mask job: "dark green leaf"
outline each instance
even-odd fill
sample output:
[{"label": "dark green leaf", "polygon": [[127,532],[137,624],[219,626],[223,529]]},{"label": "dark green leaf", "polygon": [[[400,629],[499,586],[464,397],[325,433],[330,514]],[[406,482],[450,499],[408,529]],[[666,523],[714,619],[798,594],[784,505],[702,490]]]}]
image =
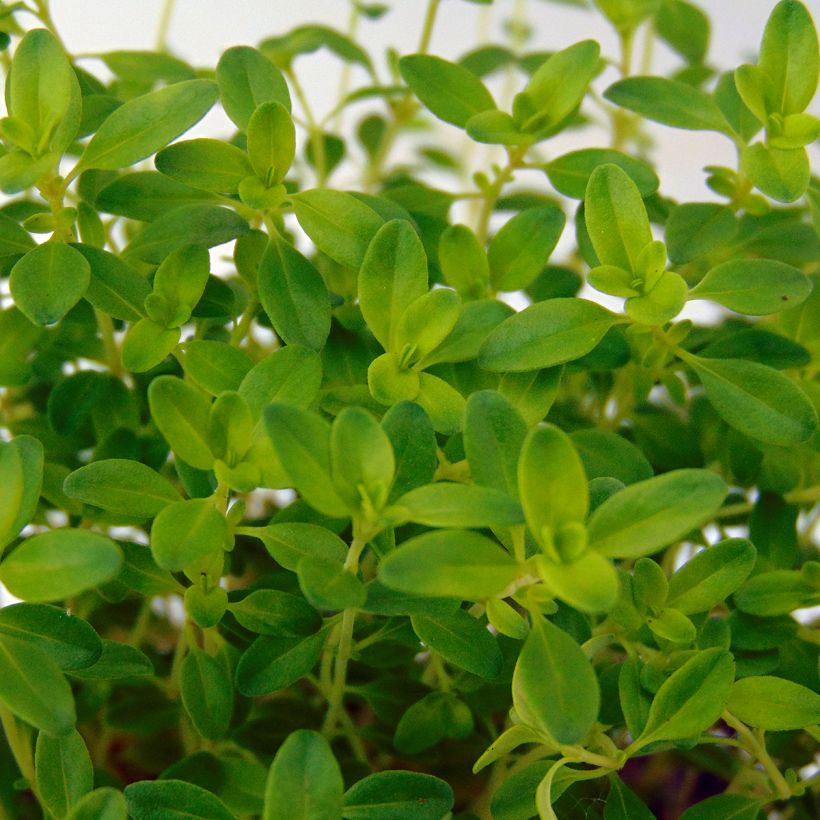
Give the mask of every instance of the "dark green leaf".
[{"label": "dark green leaf", "polygon": [[266,788],[263,820],[334,820],[342,817],[344,789],[341,772],[328,743],[317,731],[299,730],[289,735],[277,752],[269,771]]}]

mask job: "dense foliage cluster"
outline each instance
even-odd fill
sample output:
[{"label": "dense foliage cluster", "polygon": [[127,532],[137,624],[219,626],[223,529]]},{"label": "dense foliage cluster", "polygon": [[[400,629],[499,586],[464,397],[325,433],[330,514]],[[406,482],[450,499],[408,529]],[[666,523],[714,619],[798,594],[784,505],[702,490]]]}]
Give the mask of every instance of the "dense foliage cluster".
[{"label": "dense foliage cluster", "polygon": [[[385,70],[356,41],[389,7],[355,1],[348,33],[313,24],[223,53],[215,69],[193,67],[163,50],[70,56],[43,1],[0,4],[7,105],[0,160],[0,299],[0,582],[22,602],[0,609],[0,817],[363,820],[582,818],[715,820],[818,816],[819,637],[807,608],[820,603],[820,564],[816,559],[820,326],[820,188],[807,159],[820,124],[807,110],[818,85],[818,39],[807,7],[795,0],[774,5],[756,62],[721,74],[708,62],[709,20],[690,0],[577,0],[613,25],[623,49],[615,57],[588,39],[551,53],[528,50],[526,20],[512,21],[508,43],[485,44],[453,63],[428,53],[440,0],[429,0],[416,53],[389,54]],[[737,146],[737,166],[705,168],[710,201],[678,202],[666,195],[650,160],[649,120],[677,129],[713,131]],[[318,49],[347,65],[338,107],[320,120],[297,73]],[[231,119],[223,139],[183,136],[216,105]],[[675,76],[652,76],[652,44],[657,39],[682,58]],[[720,320],[700,326],[679,316],[690,299],[719,305]],[[582,146],[609,127],[607,143],[555,155],[550,138],[571,132]],[[505,159],[469,176],[477,156]],[[511,100],[489,90],[504,75]],[[396,162],[398,140],[413,161]]]}]

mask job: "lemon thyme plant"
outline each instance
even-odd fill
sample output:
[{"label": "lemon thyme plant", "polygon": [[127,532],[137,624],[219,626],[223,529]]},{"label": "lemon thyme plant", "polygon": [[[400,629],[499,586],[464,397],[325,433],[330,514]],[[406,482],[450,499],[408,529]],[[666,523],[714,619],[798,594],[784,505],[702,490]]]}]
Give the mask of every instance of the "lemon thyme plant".
[{"label": "lemon thyme plant", "polygon": [[[818,39],[807,7],[795,0],[774,4],[756,61],[721,74],[708,58],[709,22],[689,0],[596,0],[593,8],[616,29],[622,52],[605,55],[591,39],[550,52],[531,50],[524,19],[509,26],[509,41],[482,45],[453,63],[429,52],[437,13],[459,14],[460,2],[429,0],[416,52],[389,53],[386,70],[357,41],[389,8],[355,2],[348,33],[312,24],[225,51],[214,69],[190,65],[163,50],[70,56],[43,0],[0,7],[7,113],[0,123],[1,354],[0,581],[20,602],[0,609],[0,817],[94,819],[439,820],[601,817],[616,820],[817,817],[818,639],[809,607],[820,603],[817,526],[820,189],[807,157],[820,123],[807,109],[818,86]],[[715,132],[736,147],[737,164],[705,168],[708,202],[678,202],[666,195],[652,165],[649,120],[676,129]],[[336,108],[320,120],[298,75],[316,50],[330,51],[346,78]],[[215,106],[231,120],[220,140],[185,134]],[[651,46],[658,39],[681,57],[674,76],[653,75]],[[711,325],[680,318],[692,299],[725,308]],[[550,139],[566,132],[595,147],[556,153]],[[512,93],[491,95],[498,74]],[[489,158],[471,177],[464,165]]]}]

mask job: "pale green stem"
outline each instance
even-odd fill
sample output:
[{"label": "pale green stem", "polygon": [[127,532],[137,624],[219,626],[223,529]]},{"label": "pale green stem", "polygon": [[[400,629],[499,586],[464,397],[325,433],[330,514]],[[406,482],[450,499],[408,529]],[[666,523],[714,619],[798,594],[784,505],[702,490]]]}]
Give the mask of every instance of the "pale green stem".
[{"label": "pale green stem", "polygon": [[728,711],[723,711],[722,719],[737,732],[743,743],[744,748],[755,758],[760,762],[770,779],[779,799],[786,800],[792,796],[791,788],[767,751],[763,738],[755,735],[747,726]]},{"label": "pale green stem", "polygon": [[156,37],[156,47],[157,51],[164,52],[168,51],[168,37],[175,4],[175,0],[164,0],[158,25]]},{"label": "pale green stem", "polygon": [[[322,730],[326,737],[332,736],[342,718],[344,710],[344,696],[347,679],[347,670],[354,643],[353,636],[357,611],[354,606],[343,610],[341,623],[331,638],[338,643],[333,673],[328,692],[328,709]],[[354,521],[354,538],[350,545],[344,566],[345,570],[357,573],[360,558],[369,538],[361,533],[359,526]],[[352,745],[355,733],[346,733]]]},{"label": "pale green stem", "polygon": [[112,320],[110,316],[101,310],[95,308],[95,313],[98,325],[101,335],[106,356],[106,360],[111,373],[118,378],[122,378],[123,372],[120,353],[114,333],[114,328]]},{"label": "pale green stem", "polygon": [[482,244],[486,243],[488,236],[490,220],[497,201],[505,184],[513,177],[515,171],[519,166],[529,146],[523,145],[509,151],[508,164],[497,173],[495,179],[490,187],[484,195],[484,202],[479,216],[476,234]]},{"label": "pale green stem", "polygon": [[327,168],[325,152],[324,137],[311,108],[303,88],[294,71],[289,66],[285,71],[296,97],[302,109],[308,128],[308,135],[313,149],[314,165],[317,181],[317,187],[324,187],[327,175]]},{"label": "pale green stem", "polygon": [[29,738],[22,732],[15,716],[5,705],[0,704],[0,717],[7,742],[22,776],[28,781],[30,788],[34,791],[36,787],[33,754]]},{"label": "pale green stem", "polygon": [[423,26],[418,48],[417,53],[422,54],[426,54],[429,48],[434,27],[441,0],[429,0]]}]

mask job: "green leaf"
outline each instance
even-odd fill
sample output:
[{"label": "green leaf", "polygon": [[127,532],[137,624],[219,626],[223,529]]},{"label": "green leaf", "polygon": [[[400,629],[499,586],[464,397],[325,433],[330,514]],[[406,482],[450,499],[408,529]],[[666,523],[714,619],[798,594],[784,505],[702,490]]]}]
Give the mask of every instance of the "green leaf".
[{"label": "green leaf", "polygon": [[446,782],[432,775],[408,771],[380,771],[365,777],[354,784],[345,794],[342,815],[346,820],[391,820],[400,816],[403,820],[438,820],[449,812],[453,805],[454,798],[452,789]]},{"label": "green leaf", "polygon": [[703,384],[707,397],[719,415],[730,425],[751,438],[782,446],[791,446],[809,440],[817,426],[817,414],[804,392],[790,379],[780,372],[755,362],[733,359],[709,359],[687,356],[686,360],[693,368]]},{"label": "green leaf", "polygon": [[518,467],[518,486],[528,526],[535,539],[548,553],[558,551],[557,557],[562,555],[562,536],[568,524],[582,524],[587,515],[588,507],[587,479],[581,460],[569,437],[553,424],[531,430],[523,444]]},{"label": "green leaf", "polygon": [[128,785],[124,791],[129,817],[133,820],[153,820],[159,816],[169,820],[233,820],[233,816],[221,800],[209,791],[196,785],[179,780],[166,780],[141,781]]},{"label": "green leaf", "polygon": [[187,245],[198,245],[212,247],[223,244],[247,233],[249,229],[247,222],[232,209],[208,204],[193,204],[181,206],[164,214],[138,232],[131,240],[123,252],[125,258],[158,265],[173,251]]},{"label": "green leaf", "polygon": [[146,317],[130,327],[123,342],[122,351],[122,362],[124,367],[131,372],[140,373],[150,370],[158,365],[172,352],[176,349],[180,336],[180,330],[176,328],[168,329]]},{"label": "green leaf", "polygon": [[95,198],[94,205],[100,211],[123,216],[133,219],[150,222],[180,206],[216,200],[215,195],[179,183],[156,171],[141,171],[121,175],[100,191]]},{"label": "green leaf", "polygon": [[378,213],[359,199],[346,192],[319,189],[302,192],[292,198],[295,215],[301,227],[320,250],[339,264],[358,270],[361,266],[370,243],[385,221]]},{"label": "green leaf", "polygon": [[101,658],[102,642],[92,626],[80,618],[67,613],[61,608],[45,604],[19,603],[0,608],[0,636],[9,636],[29,643],[42,650],[64,671],[89,667]]},{"label": "green leaf", "polygon": [[273,448],[294,486],[310,505],[326,515],[333,517],[347,517],[349,513],[348,505],[335,488],[331,474],[331,425],[317,414],[276,401],[266,409],[264,415],[267,432],[273,444]]},{"label": "green leaf", "polygon": [[591,148],[574,151],[560,156],[546,164],[544,169],[553,187],[566,196],[583,201],[585,197],[590,176],[598,167],[611,163],[622,169],[637,187],[641,197],[645,198],[655,193],[659,185],[659,180],[653,168],[647,163],[616,150]]},{"label": "green leaf", "polygon": [[253,360],[242,350],[236,348],[225,342],[212,340],[196,339],[185,343],[183,350],[183,365],[186,373],[196,384],[215,396],[225,391],[237,391],[245,378],[254,366]]},{"label": "green leaf", "polygon": [[573,744],[582,741],[590,730],[598,714],[600,699],[598,682],[592,665],[579,645],[564,631],[541,617],[536,617],[516,663],[512,685],[513,702],[517,715],[523,723],[544,733],[547,738],[563,744]]},{"label": "green leaf", "polygon": [[800,571],[776,570],[769,572],[763,572],[752,577],[734,596],[734,603],[740,611],[756,616],[765,617],[788,614],[797,609],[813,605],[819,596],[815,587],[811,585]]},{"label": "green leaf", "polygon": [[810,166],[807,153],[804,148],[782,149],[766,146],[760,142],[744,148],[741,154],[741,169],[761,192],[779,202],[790,203],[800,198],[808,189],[810,178]]},{"label": "green leaf", "polygon": [[426,368],[438,363],[455,363],[473,360],[477,357],[482,344],[491,331],[514,312],[506,304],[492,299],[482,299],[462,305],[455,324],[447,337],[428,355],[415,364],[420,368]]},{"label": "green leaf", "polygon": [[362,66],[372,75],[372,65],[369,57],[365,51],[348,37],[336,30],[326,26],[312,24],[298,26],[283,36],[265,39],[261,45],[263,52],[276,62],[287,64],[297,55],[312,53],[322,48],[326,48],[343,61]]},{"label": "green leaf", "polygon": [[720,477],[711,471],[698,469],[680,469],[633,484],[610,497],[593,512],[588,523],[590,547],[605,555],[624,558],[634,558],[652,553],[680,539],[693,529],[708,520],[720,506],[727,493],[726,485]]},{"label": "green leaf", "polygon": [[731,208],[714,203],[685,203],[672,209],[666,222],[665,237],[670,259],[677,264],[684,264],[728,243],[738,231],[737,220]]},{"label": "green leaf", "polygon": [[362,313],[375,337],[387,351],[401,353],[395,346],[399,320],[414,300],[427,293],[427,261],[421,241],[412,226],[404,220],[391,220],[378,230],[368,247],[359,272],[358,289]]},{"label": "green leaf", "polygon": [[40,732],[37,737],[35,752],[35,768],[37,795],[42,805],[55,817],[65,817],[84,795],[92,790],[94,775],[92,764],[87,747],[82,736],[74,729],[71,733],[61,736],[53,736],[45,732]]},{"label": "green leaf", "polygon": [[772,107],[767,113],[780,113],[784,115],[802,112],[811,101],[817,89],[820,64],[817,35],[809,12],[804,5],[796,0],[784,0],[776,5],[767,23],[761,44],[759,66],[766,76],[770,86],[770,100]]},{"label": "green leaf", "polygon": [[438,348],[449,338],[457,323],[461,313],[461,300],[456,292],[446,288],[437,288],[421,295],[411,302],[399,317],[393,336],[393,350],[398,351],[407,351],[406,364],[427,366],[430,361],[438,358],[435,354]]},{"label": "green leaf", "polygon": [[463,129],[471,116],[496,108],[492,96],[478,77],[472,72],[460,65],[449,62],[441,58],[423,54],[403,56],[398,64],[402,77],[421,102],[437,117]]},{"label": "green leaf", "polygon": [[122,570],[115,581],[129,589],[149,597],[156,595],[164,595],[181,591],[181,587],[175,579],[167,572],[158,567],[153,558],[150,549],[146,546],[121,540],[119,544],[124,554],[125,562]]},{"label": "green leaf", "polygon": [[247,697],[256,697],[278,691],[290,686],[310,672],[320,659],[326,638],[326,629],[307,637],[280,637],[262,636],[256,639],[241,657],[236,669],[236,686],[239,692]]},{"label": "green leaf", "polygon": [[8,442],[0,442],[0,487],[2,487],[2,504],[0,504],[0,556],[4,547],[17,536],[23,528],[33,517],[39,502],[43,478],[43,447],[39,440],[31,436],[21,435]]},{"label": "green leaf", "polygon": [[214,193],[237,194],[239,187],[239,183],[246,177],[255,172],[246,153],[234,145],[214,139],[199,138],[174,143],[158,152],[155,159],[155,165],[158,171],[185,185]]},{"label": "green leaf", "polygon": [[664,271],[660,268],[660,276],[655,284],[643,294],[628,298],[625,305],[627,315],[637,322],[648,325],[661,325],[675,318],[684,307],[688,294],[688,287],[686,281],[679,275],[671,271]]},{"label": "green leaf", "polygon": [[330,442],[331,474],[336,490],[351,510],[361,510],[365,514],[372,510],[381,510],[388,498],[395,471],[395,461],[390,440],[376,419],[362,407],[346,407],[338,415],[333,423]]},{"label": "green leaf", "polygon": [[249,158],[255,174],[269,186],[282,182],[292,163],[295,155],[295,128],[288,109],[279,102],[272,101],[260,105],[252,115],[247,128],[247,146]]},{"label": "green leaf", "polygon": [[257,589],[237,602],[229,604],[229,609],[241,625],[247,629],[258,634],[288,637],[314,634],[321,625],[321,619],[315,609],[299,596],[272,589]]},{"label": "green leaf", "polygon": [[274,238],[269,243],[258,268],[258,281],[260,301],[276,332],[285,343],[302,345],[313,350],[321,350],[330,332],[331,316],[330,296],[324,281],[319,273],[309,261],[291,245]]},{"label": "green leaf", "polygon": [[225,51],[220,58],[215,72],[223,108],[240,130],[246,130],[253,112],[264,103],[273,101],[281,103],[289,112],[291,105],[288,87],[281,73],[268,58],[255,49],[245,46],[236,46]]},{"label": "green leaf", "polygon": [[412,490],[396,500],[391,514],[404,520],[433,527],[504,527],[523,523],[523,513],[519,503],[506,494],[493,488],[449,482],[437,482]]},{"label": "green leaf", "polygon": [[469,600],[478,600],[500,594],[511,584],[522,571],[518,564],[498,545],[484,536],[464,530],[432,531],[408,540],[382,560],[379,571],[379,579],[387,586],[409,594],[425,596],[457,597]]},{"label": "green leaf", "polygon": [[637,186],[620,167],[607,163],[595,169],[590,176],[586,191],[585,204],[585,220],[590,239],[601,263],[618,267],[637,274],[639,254],[653,241],[647,213]]},{"label": "green leaf", "polygon": [[655,820],[655,816],[638,797],[634,792],[629,789],[617,775],[613,774],[609,776],[610,788],[604,809],[604,820]]},{"label": "green leaf", "polygon": [[[35,29],[26,33],[15,50],[6,90],[6,101],[9,113],[26,124],[33,134],[31,144],[23,147],[36,156],[43,155],[55,141],[54,150],[62,151],[71,143],[79,126],[79,111],[69,111],[74,103],[73,94],[77,81],[67,57],[59,42],[51,32],[45,29]],[[59,126],[68,113],[72,122],[73,133],[59,134]]]},{"label": "green leaf", "polygon": [[71,688],[57,665],[43,649],[28,642],[2,634],[0,643],[0,701],[16,716],[40,730],[56,736],[66,735],[72,731],[76,720],[75,706]]},{"label": "green leaf", "polygon": [[741,586],[751,573],[757,557],[756,550],[750,541],[742,538],[731,538],[723,541],[697,554],[673,574],[670,580],[667,604],[686,614],[705,612],[724,601]]},{"label": "green leaf", "polygon": [[712,268],[695,288],[690,291],[690,299],[709,299],[737,312],[752,315],[764,315],[777,312],[798,305],[807,298],[812,289],[812,281],[793,266],[772,260],[753,259],[729,261]]},{"label": "green leaf", "polygon": [[716,647],[699,652],[688,660],[663,683],[652,701],[646,725],[633,747],[641,748],[652,742],[690,738],[709,728],[719,717],[726,703],[734,678],[735,665],[730,653]]},{"label": "green leaf", "polygon": [[420,405],[407,401],[394,404],[383,417],[382,426],[390,441],[394,455],[395,473],[391,492],[388,500],[392,501],[409,491],[431,482],[438,465],[436,436],[429,418]]},{"label": "green leaf", "polygon": [[97,55],[117,77],[140,84],[153,85],[158,81],[170,83],[178,82],[195,78],[195,72],[187,63],[168,54],[152,51],[134,51],[116,50]]},{"label": "green leaf", "polygon": [[505,112],[492,109],[474,115],[469,118],[464,126],[467,134],[476,142],[488,144],[509,145],[515,146],[528,143],[531,139],[530,135],[521,132],[512,117]]},{"label": "green leaf", "polygon": [[639,448],[623,437],[610,431],[592,428],[573,431],[570,435],[570,439],[581,460],[588,480],[605,477],[614,478],[626,485],[650,478],[653,474],[652,466]]},{"label": "green leaf", "polygon": [[737,681],[732,686],[727,705],[728,710],[743,722],[751,726],[768,731],[784,731],[801,729],[820,723],[820,695],[807,687],[781,677],[763,676],[750,676]]},{"label": "green leaf", "polygon": [[97,662],[90,666],[75,670],[71,670],[71,676],[83,680],[111,680],[150,676],[154,674],[154,668],[150,659],[141,651],[130,645],[111,640],[103,639],[103,651]]},{"label": "green leaf", "polygon": [[655,20],[659,36],[672,48],[691,64],[698,64],[703,62],[708,49],[710,33],[709,17],[697,6],[684,0],[664,0],[659,7]]},{"label": "green leaf", "polygon": [[487,256],[483,247],[474,233],[465,225],[458,224],[447,227],[440,236],[438,247],[438,262],[445,282],[452,287],[465,299],[480,298],[486,294],[489,282],[489,269]]},{"label": "green leaf", "polygon": [[495,234],[490,242],[488,252],[491,283],[497,291],[516,291],[526,288],[543,270],[562,233],[566,219],[562,210],[554,206],[538,207],[522,211],[511,219]]},{"label": "green leaf", "polygon": [[210,406],[206,398],[194,387],[173,376],[160,376],[151,382],[148,392],[149,405],[154,422],[178,457],[194,467],[206,470],[213,466],[214,458],[208,438]]},{"label": "green leaf", "polygon": [[434,428],[437,432],[447,435],[457,434],[462,429],[465,402],[460,392],[443,379],[428,373],[419,373],[419,390],[415,400],[424,408],[430,418]]},{"label": "green leaf", "polygon": [[209,80],[196,79],[173,84],[126,102],[104,120],[86,147],[75,170],[92,168],[115,170],[132,165],[150,156],[190,128],[205,115],[217,99],[218,91],[216,84]]},{"label": "green leaf", "polygon": [[393,746],[405,754],[417,754],[435,745],[441,740],[448,737],[460,740],[470,736],[474,727],[473,716],[467,704],[451,692],[432,692],[416,702],[401,716],[393,738]]},{"label": "green leaf", "polygon": [[618,81],[604,92],[604,97],[611,102],[649,119],[675,128],[714,131],[732,136],[731,130],[720,109],[711,97],[702,90],[681,81],[659,77],[635,76]]},{"label": "green leaf", "polygon": [[255,528],[247,533],[260,538],[268,551],[277,562],[287,569],[295,571],[301,559],[305,556],[313,556],[328,559],[340,564],[344,562],[347,554],[347,546],[334,532],[314,524],[295,522],[291,523],[276,523],[260,528]]},{"label": "green leaf", "polygon": [[479,364],[486,369],[497,372],[520,372],[552,367],[582,357],[596,347],[608,330],[622,319],[594,302],[575,298],[556,298],[533,304],[506,319],[491,332],[482,346],[479,355]]},{"label": "green leaf", "polygon": [[239,385],[238,392],[246,401],[254,417],[259,416],[265,406],[275,401],[305,407],[310,405],[318,392],[322,376],[322,365],[319,355],[314,351],[298,345],[289,345],[269,354],[250,369]]},{"label": "green leaf", "polygon": [[278,750],[269,770],[266,787],[263,820],[335,820],[342,817],[344,787],[341,772],[329,744],[318,732],[301,729],[290,734]]},{"label": "green leaf", "polygon": [[208,740],[216,740],[224,736],[229,726],[233,709],[233,688],[230,670],[224,659],[212,655],[193,646],[184,659],[180,668],[180,693],[184,707],[198,733]]},{"label": "green leaf", "polygon": [[62,488],[68,496],[109,511],[139,518],[151,518],[170,503],[181,500],[179,493],[169,481],[146,465],[127,459],[107,459],[89,464],[74,471],[66,479]]},{"label": "green leaf", "polygon": [[493,488],[514,498],[519,496],[517,479],[519,456],[527,431],[527,425],[513,406],[505,397],[494,391],[485,390],[471,394],[466,403],[464,430],[464,447],[473,480],[479,485]]},{"label": "green leaf", "polygon": [[588,84],[597,71],[600,52],[600,45],[593,40],[583,40],[551,55],[535,72],[522,93],[515,97],[513,117],[521,129],[530,132],[552,128],[566,119],[581,103],[586,93]]},{"label": "green leaf", "polygon": [[60,321],[85,293],[89,285],[91,276],[88,262],[76,249],[59,242],[47,242],[27,252],[13,267],[9,281],[11,292],[17,307],[34,323],[40,325],[49,325]]},{"label": "green leaf", "polygon": [[76,803],[71,811],[67,816],[66,820],[127,820],[128,816],[125,798],[121,792],[111,787],[101,787],[87,794]]},{"label": "green leaf", "polygon": [[202,559],[219,554],[226,545],[228,537],[228,528],[226,520],[215,507],[212,499],[194,499],[172,503],[163,508],[157,516],[151,529],[151,550],[157,565],[171,571],[179,571]]},{"label": "green leaf", "polygon": [[611,561],[590,549],[573,560],[559,562],[542,557],[537,563],[538,572],[544,583],[545,588],[552,594],[579,610],[594,613],[610,611],[617,599],[619,588],[618,577]]},{"label": "green leaf", "polygon": [[115,577],[122,567],[123,559],[121,550],[111,539],[97,533],[78,529],[59,529],[26,538],[0,565],[0,580],[14,596],[30,601],[52,601],[69,598],[105,583]]},{"label": "green leaf", "polygon": [[452,612],[412,616],[411,621],[414,629],[420,640],[442,655],[445,660],[479,677],[490,680],[495,679],[500,674],[503,660],[497,641],[480,622],[463,610],[459,609]]},{"label": "green leaf", "polygon": [[71,246],[84,257],[90,268],[90,279],[84,296],[94,307],[117,319],[134,322],[139,321],[144,315],[144,301],[151,291],[150,286],[144,277],[115,255],[91,246],[82,244],[75,244]]},{"label": "green leaf", "polygon": [[706,799],[687,809],[681,816],[681,820],[756,820],[760,817],[763,801],[760,799],[734,793],[722,793]]},{"label": "green leaf", "polygon": [[362,607],[366,598],[366,593],[363,585],[354,572],[335,561],[313,556],[306,556],[299,561],[297,569],[301,591],[312,606],[321,610],[339,610]]}]

